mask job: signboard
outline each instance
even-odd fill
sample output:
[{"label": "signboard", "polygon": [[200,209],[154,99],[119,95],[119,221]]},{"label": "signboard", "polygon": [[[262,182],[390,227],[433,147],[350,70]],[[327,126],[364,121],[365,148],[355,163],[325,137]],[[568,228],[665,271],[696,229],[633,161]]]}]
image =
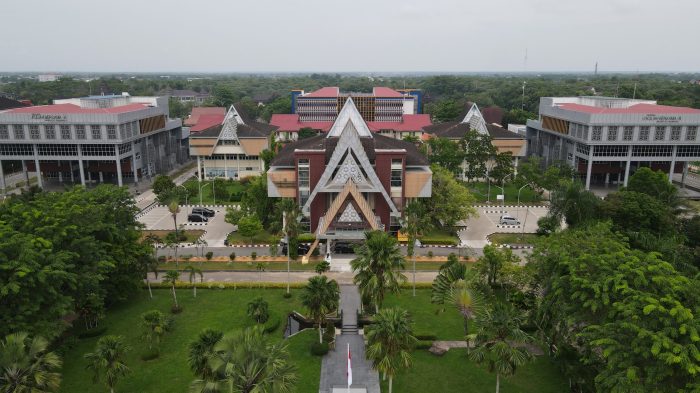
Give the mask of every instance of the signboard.
[{"label": "signboard", "polygon": [[66,115],[56,114],[32,114],[31,116],[31,120],[38,120],[48,122],[63,122],[67,121],[67,117]]},{"label": "signboard", "polygon": [[651,114],[647,114],[643,116],[642,120],[645,121],[659,123],[679,123],[681,120],[681,116],[673,115],[661,115]]},{"label": "signboard", "polygon": [[504,200],[504,195],[502,194],[498,194],[497,196],[497,200]]}]

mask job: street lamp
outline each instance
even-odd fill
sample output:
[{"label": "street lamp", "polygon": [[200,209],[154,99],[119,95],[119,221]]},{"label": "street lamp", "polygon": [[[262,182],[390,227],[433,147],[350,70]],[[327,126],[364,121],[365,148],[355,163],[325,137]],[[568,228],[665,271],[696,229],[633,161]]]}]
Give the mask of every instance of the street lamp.
[{"label": "street lamp", "polygon": [[514,174],[511,173],[503,177],[501,186],[495,185],[497,187],[501,189],[502,193],[502,209],[501,213],[504,213],[505,205],[505,193],[504,189],[505,185],[505,179],[514,175]]},{"label": "street lamp", "polygon": [[[202,204],[202,190],[203,186],[201,181],[200,180],[199,188],[200,206],[201,208]],[[214,198],[214,204],[216,204],[215,199],[214,184],[213,180],[210,184],[212,185],[212,190]],[[204,185],[207,186],[208,186],[208,184]]]},{"label": "street lamp", "polygon": [[417,296],[416,295],[416,250],[421,247],[421,242],[417,239],[416,238],[414,243],[413,262],[413,297]]},{"label": "street lamp", "polygon": [[[525,225],[529,211],[529,208],[526,204],[526,211],[521,230],[521,239],[523,238],[524,234]],[[527,183],[521,187],[518,191],[518,207],[520,207],[520,193],[524,188],[530,186],[532,189],[532,187],[531,183]]]},{"label": "street lamp", "polygon": [[187,212],[188,198],[188,194],[189,192],[187,188],[183,185],[179,185],[175,187],[182,187],[184,189],[185,193],[185,204],[186,210]]}]

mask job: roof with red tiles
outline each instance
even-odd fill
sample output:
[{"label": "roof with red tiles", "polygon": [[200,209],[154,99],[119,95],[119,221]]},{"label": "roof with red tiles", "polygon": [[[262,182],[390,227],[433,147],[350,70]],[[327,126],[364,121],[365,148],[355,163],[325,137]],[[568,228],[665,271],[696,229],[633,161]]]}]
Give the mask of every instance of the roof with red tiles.
[{"label": "roof with red tiles", "polygon": [[126,105],[107,108],[84,108],[74,104],[63,104],[47,105],[26,107],[11,109],[5,113],[20,113],[53,114],[115,114],[132,112],[142,110],[148,108],[148,106],[144,104],[136,103]]},{"label": "roof with red tiles", "polygon": [[221,115],[221,122],[225,116],[226,112],[226,108],[222,107],[196,107],[192,109],[191,116],[184,120],[184,126],[193,126],[197,124],[200,116],[205,115]]},{"label": "roof with red tiles", "polygon": [[339,87],[324,87],[320,89],[313,92],[307,93],[302,96],[304,97],[309,97],[328,98],[339,97],[340,93]]},{"label": "roof with red tiles", "polygon": [[192,132],[199,132],[215,126],[221,125],[226,115],[219,115],[215,114],[213,115],[202,115],[198,116],[198,120],[195,125],[192,126],[190,130]]},{"label": "roof with red tiles", "polygon": [[[426,114],[409,114],[403,116],[403,121],[399,122],[386,122],[374,121],[366,122],[368,127],[371,131],[376,132],[383,130],[406,131],[419,131],[424,127],[431,125],[430,115]],[[297,132],[302,128],[311,128],[324,132],[328,132],[333,125],[333,121],[325,122],[300,122],[298,114],[273,114],[269,124],[279,127],[279,131],[288,132]]]},{"label": "roof with red tiles", "polygon": [[375,87],[374,86],[373,91],[374,96],[379,97],[403,97],[403,95],[397,91],[393,89],[386,87]]},{"label": "roof with red tiles", "polygon": [[643,103],[632,105],[626,108],[608,108],[585,105],[573,103],[563,103],[556,105],[561,109],[591,114],[700,114],[700,109],[650,104]]}]

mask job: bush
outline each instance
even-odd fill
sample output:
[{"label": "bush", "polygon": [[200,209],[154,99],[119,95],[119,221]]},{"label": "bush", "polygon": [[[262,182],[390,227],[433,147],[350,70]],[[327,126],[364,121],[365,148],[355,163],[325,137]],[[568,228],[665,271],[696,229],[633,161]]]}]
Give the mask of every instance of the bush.
[{"label": "bush", "polygon": [[291,238],[289,241],[288,247],[288,251],[289,255],[292,260],[296,260],[298,257],[298,246],[299,242],[298,238]]},{"label": "bush", "polygon": [[426,350],[432,347],[433,341],[429,340],[418,340],[417,345],[416,343],[415,349],[426,349]]},{"label": "bush", "polygon": [[257,256],[257,252],[253,251],[251,254],[251,258],[252,260],[256,260]]},{"label": "bush", "polygon": [[234,261],[236,257],[236,253],[234,252],[233,252],[229,255],[230,261]]},{"label": "bush", "polygon": [[437,336],[434,334],[416,334],[414,337],[419,340],[424,340],[433,341],[437,340]]},{"label": "bush", "polygon": [[173,305],[171,308],[171,313],[174,314],[178,314],[182,312],[183,310],[183,308],[182,307],[178,305],[178,306]]},{"label": "bush", "polygon": [[315,235],[311,233],[303,233],[297,236],[297,240],[302,243],[311,243],[315,241]]},{"label": "bush", "polygon": [[279,327],[281,323],[280,317],[277,315],[271,315],[263,326],[263,331],[266,333],[272,333],[276,331]]},{"label": "bush", "polygon": [[333,322],[331,321],[326,321],[326,323],[324,327],[323,337],[323,341],[328,343],[332,342],[335,338],[335,326]]},{"label": "bush", "polygon": [[107,328],[106,326],[101,326],[103,327],[98,327],[80,332],[78,335],[79,340],[80,339],[91,338],[99,336],[106,332]]},{"label": "bush", "polygon": [[186,234],[182,231],[178,231],[178,235],[176,239],[175,234],[175,232],[171,232],[166,235],[165,238],[166,242],[170,242],[175,243],[183,242],[187,240],[187,238]]},{"label": "bush", "polygon": [[292,297],[292,293],[290,292],[286,292],[283,294],[283,298],[288,299]]},{"label": "bush", "polygon": [[422,240],[421,240],[424,245],[457,245],[457,241],[453,239],[428,239],[424,241]]},{"label": "bush", "polygon": [[166,256],[164,256],[162,255],[157,257],[159,264],[163,264],[166,263]]},{"label": "bush", "polygon": [[269,318],[269,304],[262,297],[258,297],[247,304],[247,315],[254,320],[257,324],[262,324],[266,323]]},{"label": "bush", "polygon": [[316,342],[315,342],[311,345],[310,350],[311,354],[315,356],[323,356],[327,354],[329,350],[329,344],[326,342],[320,343]]},{"label": "bush", "polygon": [[428,251],[427,255],[430,259],[431,258],[434,256],[433,251]]},{"label": "bush", "polygon": [[232,193],[230,197],[230,201],[233,202],[240,202],[242,198],[242,193],[238,192],[234,193]]},{"label": "bush", "polygon": [[205,255],[205,256],[208,262],[209,261],[211,260],[213,256],[213,252],[212,251],[208,251]]},{"label": "bush", "polygon": [[160,354],[158,350],[155,348],[151,349],[148,349],[141,354],[140,357],[142,361],[148,361],[153,360],[158,358]]}]

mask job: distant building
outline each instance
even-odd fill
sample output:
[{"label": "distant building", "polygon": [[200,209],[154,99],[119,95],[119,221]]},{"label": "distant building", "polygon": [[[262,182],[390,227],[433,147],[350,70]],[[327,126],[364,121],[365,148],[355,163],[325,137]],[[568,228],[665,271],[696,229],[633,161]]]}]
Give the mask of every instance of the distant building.
[{"label": "distant building", "polygon": [[[477,105],[473,103],[466,116],[459,122],[447,122],[428,126],[423,128],[424,134],[423,139],[426,140],[432,137],[439,137],[448,139],[458,142],[465,136],[467,132],[474,130],[482,134],[488,134],[491,138],[491,143],[496,148],[498,153],[510,152],[512,154],[514,167],[516,168],[520,159],[526,156],[527,151],[526,137],[515,132],[508,130],[497,124],[488,124],[484,119]],[[464,171],[466,168],[466,162],[463,166]]]},{"label": "distant building", "polygon": [[527,120],[528,155],[542,156],[545,166],[557,161],[563,161],[574,167],[585,180],[586,190],[593,184],[604,185],[614,184],[626,186],[630,176],[637,169],[644,166],[668,172],[671,179],[674,173],[687,173],[688,163],[700,160],[700,141],[697,136],[700,123],[700,109],[659,105],[655,101],[620,98],[583,96],[579,97],[541,97],[538,120]]},{"label": "distant building", "polygon": [[362,241],[366,230],[378,229],[395,233],[399,230],[401,214],[410,199],[430,197],[432,189],[432,174],[428,161],[417,149],[414,144],[388,137],[372,132],[355,105],[353,97],[343,101],[343,107],[328,131],[324,134],[289,143],[279,151],[267,173],[269,197],[293,198],[301,207],[303,229],[315,233],[316,239],[315,247],[320,239]]},{"label": "distant building", "polygon": [[[0,161],[5,160],[21,161],[24,172],[33,171],[38,173],[38,185],[42,188],[44,179],[64,183],[115,183],[122,186],[127,178],[136,183],[140,178],[170,171],[187,159],[186,146],[182,146],[183,134],[180,119],[170,119],[167,97],[135,97],[121,95],[117,96],[94,96],[54,101],[54,105],[34,106],[0,110]],[[0,171],[0,186],[4,188],[4,176]]]},{"label": "distant building", "polygon": [[[271,125],[243,119],[235,107],[231,106],[221,122],[217,125],[211,126],[203,130],[191,132],[189,142],[190,155],[196,159],[199,179],[217,178],[238,179],[248,176],[256,176],[262,174],[264,170],[264,163],[260,156],[261,151],[269,148],[269,136],[277,128]],[[202,117],[216,115],[201,115],[199,124],[192,127],[192,131],[202,123]]]},{"label": "distant building", "polygon": [[197,107],[192,109],[190,116],[184,120],[184,125],[190,128],[190,133],[196,133],[207,130],[209,128],[216,126],[221,125],[225,119],[227,110],[223,107]]},{"label": "distant building", "polygon": [[62,76],[63,75],[53,74],[41,74],[37,76],[38,81],[41,82],[54,82],[59,80]]},{"label": "distant building", "polygon": [[203,104],[211,96],[207,93],[200,93],[190,90],[171,90],[166,94],[171,98],[176,100],[184,104],[190,103],[195,106],[199,106]]},{"label": "distant building", "polygon": [[328,132],[332,126],[345,102],[351,97],[358,111],[371,131],[377,133],[394,138],[401,139],[407,136],[420,137],[422,127],[432,124],[429,115],[420,114],[421,99],[420,90],[407,90],[406,94],[386,87],[375,87],[372,93],[341,93],[338,87],[325,87],[316,91],[308,93],[298,90],[292,92],[292,114],[274,114],[270,123],[278,127],[277,140],[284,141],[292,141],[297,139],[299,130],[303,128],[310,128],[320,132]]},{"label": "distant building", "polygon": [[516,133],[522,136],[526,136],[526,125],[522,124],[513,124],[513,123],[508,125],[508,130],[512,132]]}]

